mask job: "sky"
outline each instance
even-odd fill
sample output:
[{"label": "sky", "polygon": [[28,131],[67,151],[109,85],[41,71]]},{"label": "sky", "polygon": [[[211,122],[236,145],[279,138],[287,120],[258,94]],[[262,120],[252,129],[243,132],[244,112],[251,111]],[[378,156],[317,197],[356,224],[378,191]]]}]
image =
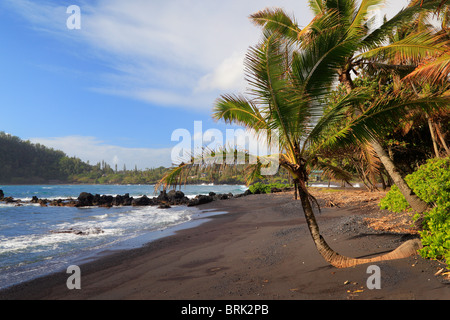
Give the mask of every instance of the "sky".
[{"label": "sky", "polygon": [[[103,161],[121,167],[144,169],[172,165],[174,148],[182,141],[173,134],[181,129],[195,137],[195,124],[201,123],[200,135],[209,130],[217,130],[226,136],[226,130],[236,128],[213,120],[211,115],[215,100],[223,94],[245,92],[243,60],[249,47],[258,44],[261,30],[250,22],[249,15],[267,7],[280,7],[295,17],[299,26],[306,26],[313,17],[306,0],[83,0],[56,1],[38,0],[1,0],[0,5],[0,23],[2,44],[0,50],[0,130],[30,141],[56,149],[94,164]],[[381,10],[390,17],[408,4],[407,0],[398,1],[390,0]],[[79,13],[68,9],[73,4],[80,9]]]}]

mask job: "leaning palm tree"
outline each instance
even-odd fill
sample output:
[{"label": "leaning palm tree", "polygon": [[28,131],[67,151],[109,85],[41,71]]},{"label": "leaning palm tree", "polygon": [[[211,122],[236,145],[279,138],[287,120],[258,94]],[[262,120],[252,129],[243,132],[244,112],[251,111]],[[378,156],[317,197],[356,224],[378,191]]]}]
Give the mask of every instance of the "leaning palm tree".
[{"label": "leaning palm tree", "polygon": [[[258,176],[262,167],[269,164],[261,160],[269,157],[276,160],[279,166],[288,171],[297,183],[296,186],[309,230],[318,251],[328,263],[339,268],[383,260],[400,258],[414,254],[421,242],[411,241],[388,254],[370,259],[360,259],[343,256],[331,249],[320,232],[313,209],[314,198],[309,193],[307,186],[310,169],[319,167],[345,179],[346,173],[342,170],[331,165],[319,157],[322,150],[338,143],[342,146],[354,145],[355,141],[367,141],[377,134],[375,129],[387,114],[393,118],[401,116],[404,104],[403,98],[388,95],[381,97],[363,112],[362,116],[348,124],[344,129],[334,132],[330,129],[347,116],[348,111],[368,99],[368,93],[363,90],[353,90],[340,99],[327,114],[323,114],[324,107],[323,103],[325,95],[330,91],[336,79],[335,73],[328,71],[342,63],[342,58],[352,50],[352,43],[338,43],[339,38],[331,33],[326,33],[317,36],[325,38],[302,48],[273,32],[265,31],[262,42],[257,46],[250,48],[245,60],[245,71],[249,86],[248,94],[233,94],[223,95],[216,101],[213,112],[213,118],[232,124],[236,124],[252,130],[266,138],[268,144],[274,143],[272,131],[277,131],[279,150],[277,154],[256,156],[258,162],[249,165],[250,176]],[[203,161],[185,161],[167,173],[161,182],[165,187],[178,184],[186,174],[195,167],[216,165],[204,159],[223,160],[226,153],[223,149],[218,152],[208,152],[206,157],[202,153]],[[409,105],[430,105],[430,100],[409,101]],[[332,50],[337,54],[328,54]]]},{"label": "leaning palm tree", "polygon": [[[329,65],[326,72],[337,74],[340,82],[346,86],[348,94],[356,89],[352,79],[352,72],[357,73],[358,68],[369,66],[388,68],[397,67],[378,62],[396,56],[407,58],[413,63],[419,59],[431,53],[444,52],[445,47],[433,34],[426,30],[420,30],[396,42],[386,43],[386,41],[394,29],[406,24],[417,15],[427,10],[435,10],[439,5],[439,1],[430,1],[424,0],[421,6],[411,5],[401,11],[391,19],[378,26],[371,26],[370,10],[375,7],[384,3],[384,0],[363,0],[359,2],[355,0],[310,0],[309,4],[315,15],[314,19],[309,25],[302,29],[297,25],[296,20],[280,9],[267,9],[256,13],[251,16],[252,21],[266,30],[278,33],[285,39],[295,42],[303,48],[320,43],[328,48],[328,55],[339,55],[340,59],[335,56],[336,65]],[[428,204],[421,200],[408,186],[378,139],[372,138],[369,142],[393,180],[414,210],[418,212],[423,212],[429,209]],[[360,108],[355,108],[355,117],[362,117],[364,111]]]}]

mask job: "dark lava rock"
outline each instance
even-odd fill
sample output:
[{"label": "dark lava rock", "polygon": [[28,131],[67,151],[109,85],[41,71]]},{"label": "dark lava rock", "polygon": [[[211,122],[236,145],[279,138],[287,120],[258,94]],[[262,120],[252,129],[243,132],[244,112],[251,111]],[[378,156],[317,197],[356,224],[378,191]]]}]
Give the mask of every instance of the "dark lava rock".
[{"label": "dark lava rock", "polygon": [[188,204],[188,206],[193,206],[205,204],[210,202],[214,201],[214,198],[208,195],[199,195],[189,201]]},{"label": "dark lava rock", "polygon": [[78,197],[77,207],[89,206],[93,206],[94,195],[90,194],[92,193],[82,192]]},{"label": "dark lava rock", "polygon": [[145,195],[144,194],[141,198],[137,198],[132,200],[132,205],[135,206],[148,206],[153,204],[153,203],[152,199],[149,198]]}]

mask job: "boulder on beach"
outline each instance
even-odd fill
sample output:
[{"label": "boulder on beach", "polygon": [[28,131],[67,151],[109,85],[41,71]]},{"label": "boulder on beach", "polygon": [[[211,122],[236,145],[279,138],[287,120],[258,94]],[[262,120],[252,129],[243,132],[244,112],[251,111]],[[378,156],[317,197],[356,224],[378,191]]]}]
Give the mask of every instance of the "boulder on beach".
[{"label": "boulder on beach", "polygon": [[114,198],[113,205],[120,206],[118,205],[125,206],[130,206],[132,205],[133,197],[131,197],[130,198],[129,193],[127,193],[122,196],[123,195],[118,195]]},{"label": "boulder on beach", "polygon": [[143,197],[137,198],[132,200],[132,206],[148,206],[153,204],[153,203],[152,199],[149,198],[145,195],[141,196]]},{"label": "boulder on beach", "polygon": [[208,195],[199,195],[189,201],[188,204],[188,206],[193,206],[205,204],[210,202],[214,201],[214,198]]},{"label": "boulder on beach", "polygon": [[3,197],[5,198],[1,199],[7,203],[14,203],[18,202],[16,199],[15,201],[13,197]]},{"label": "boulder on beach", "polygon": [[121,195],[116,195],[116,197],[114,197],[112,204],[114,206],[119,206],[123,205],[125,201],[125,197]]},{"label": "boulder on beach", "polygon": [[39,199],[39,200],[38,202],[41,207],[47,207],[48,200],[44,199]]},{"label": "boulder on beach", "polygon": [[229,194],[221,194],[219,199],[221,200],[225,200],[233,198],[233,194],[231,193],[227,193]]},{"label": "boulder on beach", "polygon": [[189,202],[189,198],[187,198],[183,192],[178,190],[172,190],[167,193],[167,195],[169,203],[173,205],[179,205],[186,204]]},{"label": "boulder on beach", "polygon": [[174,200],[178,200],[183,199],[185,195],[182,191],[176,190],[172,190],[167,193],[167,197],[172,201]]},{"label": "boulder on beach", "polygon": [[94,195],[90,194],[92,193],[83,192],[78,196],[77,201],[78,199],[77,206],[78,207],[89,206],[93,206]]},{"label": "boulder on beach", "polygon": [[114,197],[109,195],[102,195],[96,194],[93,199],[92,201],[92,205],[97,206],[107,207],[111,207],[114,199]]},{"label": "boulder on beach", "polygon": [[164,191],[161,191],[157,198],[155,199],[159,202],[168,202],[170,200],[167,194],[166,190],[162,190]]}]

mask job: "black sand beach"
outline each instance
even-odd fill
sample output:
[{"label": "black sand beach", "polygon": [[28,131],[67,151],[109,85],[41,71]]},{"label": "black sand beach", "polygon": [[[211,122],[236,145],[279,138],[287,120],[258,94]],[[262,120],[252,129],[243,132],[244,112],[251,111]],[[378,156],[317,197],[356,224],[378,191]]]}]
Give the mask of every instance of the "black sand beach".
[{"label": "black sand beach", "polygon": [[[214,216],[198,227],[179,231],[174,235],[157,240],[139,249],[113,253],[96,261],[81,266],[81,290],[69,290],[66,285],[68,274],[63,273],[47,276],[0,291],[0,299],[5,300],[159,300],[339,300],[450,300],[450,285],[444,276],[435,274],[446,266],[438,261],[425,260],[418,256],[397,260],[376,263],[381,271],[381,289],[371,289],[367,288],[368,264],[346,269],[337,269],[327,264],[317,252],[307,228],[299,200],[293,200],[293,192],[264,195],[250,195],[245,197],[216,201],[200,207],[228,212],[227,214]],[[383,214],[376,206],[376,197],[364,192],[358,202],[331,200],[324,194],[316,194],[323,207],[317,218],[322,234],[333,249],[346,256],[359,257],[382,254],[398,247],[401,243],[415,236],[404,231],[398,232],[399,224],[387,232],[367,218],[375,218],[382,222]],[[345,193],[339,193],[340,200],[348,198]],[[378,226],[377,230],[369,227],[369,222],[373,226]],[[384,229],[390,229],[386,221]]]}]

